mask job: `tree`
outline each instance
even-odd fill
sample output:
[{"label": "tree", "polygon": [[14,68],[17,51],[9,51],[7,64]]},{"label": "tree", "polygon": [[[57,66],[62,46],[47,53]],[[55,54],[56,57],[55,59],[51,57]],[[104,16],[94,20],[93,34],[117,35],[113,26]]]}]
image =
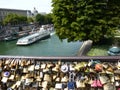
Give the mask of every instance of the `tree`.
[{"label": "tree", "polygon": [[3,21],[4,25],[11,24],[12,25],[16,25],[22,23],[26,23],[27,21],[27,17],[25,16],[19,15],[12,13],[11,13],[7,15]]},{"label": "tree", "polygon": [[38,24],[42,24],[40,25],[44,24],[44,15],[40,14],[37,14],[35,18],[35,21],[38,22],[40,23]]},{"label": "tree", "polygon": [[50,13],[45,15],[45,20],[46,24],[52,24],[52,14]]},{"label": "tree", "polygon": [[41,15],[43,14],[37,14],[35,18],[36,22],[39,22],[40,25],[45,24],[51,24],[52,22],[52,15],[50,14]]},{"label": "tree", "polygon": [[52,0],[53,12],[53,21],[55,28],[56,32],[60,39],[64,39],[67,38],[68,40],[69,41],[86,40],[90,39],[94,41],[96,43],[105,39],[105,38],[109,38],[113,36],[114,29],[120,24],[120,0]]},{"label": "tree", "polygon": [[29,23],[33,23],[34,21],[32,17],[28,17],[30,18],[27,18],[27,22]]}]

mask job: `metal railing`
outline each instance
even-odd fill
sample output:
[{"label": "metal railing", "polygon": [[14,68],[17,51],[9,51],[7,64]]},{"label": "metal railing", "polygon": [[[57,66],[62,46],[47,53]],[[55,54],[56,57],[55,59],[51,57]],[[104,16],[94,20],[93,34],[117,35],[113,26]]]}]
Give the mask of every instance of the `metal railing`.
[{"label": "metal railing", "polygon": [[87,61],[93,59],[94,60],[98,60],[108,62],[115,62],[119,60],[120,60],[120,56],[87,56],[73,57],[45,57],[31,56],[12,56],[0,55],[0,59],[7,59],[5,58],[13,59],[11,58],[16,59],[31,59],[37,61],[59,61],[57,60],[66,61]]},{"label": "metal railing", "polygon": [[[80,90],[80,88],[86,88],[81,90],[92,90],[89,88],[95,88],[95,90],[99,90],[97,89],[102,88],[101,90],[117,90],[120,86],[116,85],[116,82],[120,80],[117,80],[114,78],[120,75],[120,66],[118,67],[115,66],[119,64],[118,63],[120,64],[120,59],[120,56],[96,56],[92,57],[88,56],[74,57],[44,57],[26,56],[12,56],[0,55],[0,90],[70,90],[72,87],[73,89],[72,90]],[[88,80],[90,81],[93,77],[93,75],[95,80],[96,78],[94,77],[98,77],[101,78],[100,80],[102,83],[101,87],[97,86],[92,86],[93,83],[84,82],[86,81],[84,80]],[[100,62],[101,63],[97,62],[96,65],[98,64],[98,67],[95,66],[95,61],[94,63],[90,65],[90,60],[97,61],[99,60]],[[80,83],[79,80],[85,81],[81,83],[87,83],[83,86],[78,86],[81,85],[76,83]],[[76,85],[77,86],[72,85],[73,87],[69,86],[71,85],[71,83]],[[76,79],[72,81],[69,79],[73,79],[75,78],[73,77],[77,78]],[[102,63],[105,67],[101,67]],[[66,67],[67,64],[67,68],[65,69],[62,67]],[[109,66],[112,69],[108,70]],[[61,80],[65,78],[63,77],[67,77],[66,78],[65,80]],[[113,88],[111,89],[104,89],[106,88]],[[106,79],[107,77],[107,80],[106,81],[102,79]],[[65,87],[60,86],[62,85],[65,85]],[[106,64],[108,67],[106,68]],[[117,75],[116,73],[115,71],[117,71]],[[105,72],[101,72],[104,71],[105,69]],[[110,66],[108,65],[111,64]],[[75,75],[73,76],[70,75]],[[94,81],[93,79],[92,82]],[[105,61],[105,65],[104,63]],[[73,68],[72,66],[73,64]]]}]

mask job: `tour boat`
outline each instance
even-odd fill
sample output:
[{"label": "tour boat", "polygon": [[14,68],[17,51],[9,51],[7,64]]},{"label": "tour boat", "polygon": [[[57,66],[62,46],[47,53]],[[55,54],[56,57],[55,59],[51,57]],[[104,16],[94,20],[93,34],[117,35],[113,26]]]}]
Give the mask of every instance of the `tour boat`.
[{"label": "tour boat", "polygon": [[44,29],[44,27],[43,29],[41,26],[40,31],[37,32],[22,38],[18,39],[17,43],[15,44],[18,45],[28,45],[33,43],[39,40],[42,40],[50,37],[50,32],[49,31]]}]

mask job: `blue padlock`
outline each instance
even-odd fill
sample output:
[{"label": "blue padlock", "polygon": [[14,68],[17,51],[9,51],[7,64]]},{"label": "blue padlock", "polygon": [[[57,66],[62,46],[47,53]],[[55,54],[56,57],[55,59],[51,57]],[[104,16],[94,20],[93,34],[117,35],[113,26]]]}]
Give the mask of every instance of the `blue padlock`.
[{"label": "blue padlock", "polygon": [[76,85],[76,83],[72,81],[70,82],[68,82],[68,89],[75,89]]},{"label": "blue padlock", "polygon": [[74,90],[76,86],[76,83],[74,79],[75,75],[75,73],[71,72],[70,71],[69,77],[69,81],[67,85],[68,86],[68,90],[71,89],[73,89]]}]

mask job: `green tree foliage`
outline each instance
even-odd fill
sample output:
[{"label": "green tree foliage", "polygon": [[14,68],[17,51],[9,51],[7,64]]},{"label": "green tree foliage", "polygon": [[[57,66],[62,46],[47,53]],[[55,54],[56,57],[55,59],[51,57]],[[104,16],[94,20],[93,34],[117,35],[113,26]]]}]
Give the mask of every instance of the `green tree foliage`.
[{"label": "green tree foliage", "polygon": [[41,15],[43,14],[37,14],[35,18],[35,20],[37,23],[38,21],[40,25],[45,24],[51,24],[52,22],[52,15],[50,14]]},{"label": "green tree foliage", "polygon": [[44,24],[44,18],[45,20],[44,15],[40,14],[37,14],[35,18],[35,21],[38,22],[40,23],[38,24]]},{"label": "green tree foliage", "polygon": [[28,17],[27,20],[28,23],[34,22],[34,19],[32,17]]},{"label": "green tree foliage", "polygon": [[26,23],[27,19],[27,17],[25,16],[19,15],[12,13],[11,13],[7,15],[3,21],[4,25],[7,25],[8,23],[12,25],[18,25],[16,24]]},{"label": "green tree foliage", "polygon": [[45,20],[46,24],[52,24],[52,14],[50,13],[45,15]]},{"label": "green tree foliage", "polygon": [[53,12],[53,21],[56,31],[56,32],[60,39],[64,39],[67,38],[69,42],[70,41],[82,40],[86,40],[90,39],[94,41],[95,43],[100,41],[106,38],[108,38],[112,37],[114,30],[120,23],[120,0],[52,0]]}]

